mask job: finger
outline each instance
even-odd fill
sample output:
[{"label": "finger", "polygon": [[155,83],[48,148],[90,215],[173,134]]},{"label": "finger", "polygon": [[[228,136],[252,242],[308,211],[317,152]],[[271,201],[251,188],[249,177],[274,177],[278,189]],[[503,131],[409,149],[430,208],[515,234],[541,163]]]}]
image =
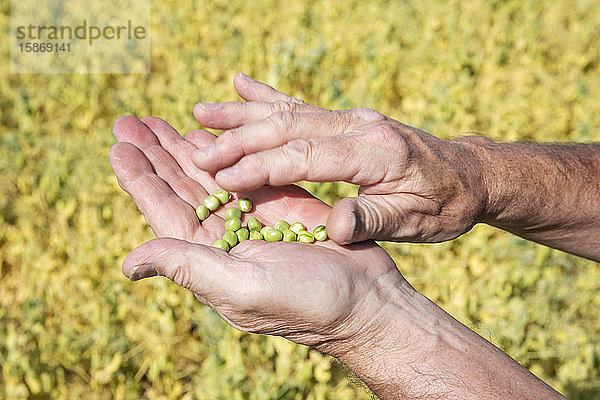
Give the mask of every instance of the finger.
[{"label": "finger", "polygon": [[238,191],[252,190],[264,185],[279,186],[295,183],[302,180],[321,182],[342,181],[360,185],[370,185],[381,181],[385,178],[387,165],[391,162],[391,155],[386,152],[379,152],[371,148],[368,161],[362,157],[368,145],[363,142],[360,134],[350,134],[341,136],[309,139],[297,139],[277,148],[248,155],[232,166],[221,170],[216,173],[215,178],[219,185],[229,190]]},{"label": "finger", "polygon": [[[184,179],[192,185],[198,188],[202,188],[203,197],[199,199],[199,203],[191,205],[195,207],[202,202],[207,193],[213,193],[220,188],[212,176],[205,171],[198,169],[191,161],[191,154],[197,148],[190,141],[186,141],[175,129],[165,121],[160,118],[154,117],[146,117],[141,120],[147,127],[151,129],[161,145],[174,159],[184,173]],[[223,224],[223,219],[224,209],[222,208],[215,212],[202,222],[201,226],[208,241],[213,241],[222,237],[225,231]],[[209,141],[215,137],[212,133],[204,131],[205,138]]]},{"label": "finger", "polygon": [[224,251],[211,246],[190,243],[186,241],[168,238],[150,240],[130,252],[124,261],[122,269],[124,274],[132,280],[137,280],[157,275],[164,276],[178,284],[192,291],[200,297],[209,301],[220,303],[221,297],[235,297],[243,283],[250,281],[249,276],[252,270],[252,266],[238,260],[234,265],[231,257]]},{"label": "finger", "polygon": [[[273,188],[262,188],[256,191],[250,192],[238,193],[239,196],[248,197],[252,199],[254,204],[254,209],[249,213],[244,214],[242,219],[244,222],[247,217],[256,217],[264,223],[273,224],[279,220],[281,216],[274,215],[274,210],[281,209],[282,203],[285,205],[282,212],[296,219],[301,218],[313,227],[326,222],[321,217],[328,212],[329,206],[323,203],[319,200],[311,196],[303,189],[293,185],[292,186]],[[190,131],[185,137],[185,140],[191,141],[198,147],[205,146],[211,143],[215,140],[215,135],[209,132],[201,130]],[[219,228],[223,229],[223,224],[221,220],[215,228]],[[288,206],[290,198],[292,201],[293,207]],[[205,228],[207,219],[202,224]]]},{"label": "finger", "polygon": [[282,145],[293,139],[322,137],[339,135],[382,115],[378,113],[373,114],[352,110],[324,113],[305,113],[277,112],[265,119],[227,131],[218,137],[212,145],[194,152],[192,160],[201,169],[214,172],[233,164],[245,155],[274,148]]},{"label": "finger", "polygon": [[398,194],[374,195],[361,195],[357,197],[345,198],[336,203],[328,217],[327,230],[329,237],[335,242],[341,245],[367,240],[424,241],[422,234],[428,230],[427,222],[428,216],[439,214],[439,205],[433,201],[413,194],[400,193]]},{"label": "finger", "polygon": [[185,135],[184,139],[192,143],[198,148],[207,146],[213,143],[216,137],[213,133],[203,130],[192,130]]},{"label": "finger", "polygon": [[326,112],[330,110],[321,109],[304,103],[300,103],[277,100],[272,102],[237,102],[215,103],[199,103],[194,106],[193,112],[196,119],[199,123],[206,127],[216,129],[229,129],[236,128],[249,123],[258,121],[268,117],[272,114],[279,111],[302,112]]},{"label": "finger", "polygon": [[275,89],[267,84],[255,80],[245,74],[240,72],[234,76],[233,83],[238,94],[246,101],[253,101],[272,102],[279,101],[296,103],[301,104],[306,104],[304,101],[292,96],[286,94]]},{"label": "finger", "polygon": [[150,162],[157,175],[165,181],[173,190],[178,195],[192,206],[196,207],[203,199],[207,195],[207,191],[197,182],[185,174],[175,159],[161,145],[158,139],[152,130],[140,120],[131,116],[118,118],[113,128],[113,133],[116,139],[120,142],[128,142],[139,148]]},{"label": "finger", "polygon": [[[176,171],[172,172],[175,176],[170,179],[182,179],[189,184],[201,190],[201,201],[209,193],[213,193],[220,189],[211,175],[207,172],[196,167],[191,161],[192,154],[197,148],[191,141],[187,141],[169,124],[161,118],[153,117],[146,117],[141,120],[154,134],[160,145],[177,164]],[[207,131],[207,141],[211,135],[213,140],[216,137]]]},{"label": "finger", "polygon": [[140,150],[130,143],[117,143],[110,148],[109,159],[120,185],[134,200],[138,208],[143,214],[157,236],[167,236],[184,239],[189,239],[198,234],[199,222],[192,207],[175,194],[171,188],[159,177],[155,174],[151,164]]}]

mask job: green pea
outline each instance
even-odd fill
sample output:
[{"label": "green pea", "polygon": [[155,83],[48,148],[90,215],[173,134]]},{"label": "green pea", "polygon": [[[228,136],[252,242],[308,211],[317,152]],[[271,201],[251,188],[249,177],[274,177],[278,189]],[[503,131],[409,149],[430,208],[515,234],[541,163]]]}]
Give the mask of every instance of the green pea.
[{"label": "green pea", "polygon": [[235,232],[238,239],[238,242],[241,242],[248,239],[249,237],[249,232],[247,228],[241,228]]},{"label": "green pea", "polygon": [[231,219],[230,219],[225,222],[225,229],[228,231],[234,231],[234,232],[241,228],[241,222],[240,218],[235,217]]},{"label": "green pea", "polygon": [[281,241],[283,238],[283,234],[280,230],[276,229],[269,229],[264,236],[265,240],[270,242],[274,242]]},{"label": "green pea", "polygon": [[218,198],[221,204],[226,204],[230,199],[230,193],[222,188],[214,193],[214,196]]},{"label": "green pea", "polygon": [[313,243],[314,241],[314,236],[309,232],[305,231],[301,231],[298,235],[298,241],[305,243]]},{"label": "green pea", "polygon": [[254,230],[250,231],[250,240],[263,240],[263,234],[258,230]]},{"label": "green pea", "polygon": [[274,229],[273,228],[268,226],[263,226],[265,227],[262,227],[260,231],[264,237],[266,237],[266,233],[270,230]]},{"label": "green pea", "polygon": [[302,223],[298,222],[294,222],[290,227],[290,228],[293,232],[297,234],[301,231],[306,230],[305,226]]},{"label": "green pea", "polygon": [[296,233],[289,229],[287,229],[282,231],[283,235],[283,241],[286,242],[294,242],[297,240],[297,236]]},{"label": "green pea", "polygon": [[221,204],[219,199],[216,196],[210,195],[204,199],[204,205],[211,211],[215,211],[220,205]]},{"label": "green pea", "polygon": [[314,238],[318,241],[323,241],[327,240],[328,236],[327,234],[326,227],[323,225],[319,225],[313,230],[313,234]]},{"label": "green pea", "polygon": [[213,247],[215,247],[223,250],[227,252],[229,249],[229,244],[226,240],[220,239],[213,243]]},{"label": "green pea", "polygon": [[251,208],[252,210],[252,205],[251,201],[247,198],[242,198],[238,200],[238,205],[239,209],[243,212],[250,212]]},{"label": "green pea", "polygon": [[274,226],[274,228],[279,230],[282,231],[289,229],[290,227],[289,223],[284,220],[279,220]]},{"label": "green pea", "polygon": [[207,219],[210,214],[210,211],[203,203],[196,208],[196,214],[201,221]]},{"label": "green pea", "polygon": [[230,247],[231,248],[238,244],[238,237],[235,232],[231,231],[227,231],[224,235],[222,239],[226,241]]},{"label": "green pea", "polygon": [[228,221],[229,220],[233,218],[241,218],[241,211],[236,207],[230,207],[225,210],[225,217]]},{"label": "green pea", "polygon": [[260,231],[262,227],[262,224],[255,218],[249,218],[247,222],[247,226],[250,231],[255,231],[253,230]]}]

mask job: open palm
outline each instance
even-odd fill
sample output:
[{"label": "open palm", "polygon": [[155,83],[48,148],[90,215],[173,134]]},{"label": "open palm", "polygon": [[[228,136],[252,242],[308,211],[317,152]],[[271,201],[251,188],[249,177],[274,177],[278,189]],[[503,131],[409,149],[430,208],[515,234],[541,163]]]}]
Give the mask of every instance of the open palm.
[{"label": "open palm", "polygon": [[[424,393],[441,396],[515,398],[561,397],[499,350],[457,321],[416,291],[405,281],[388,255],[372,241],[341,247],[330,241],[312,244],[245,240],[228,253],[209,245],[224,233],[223,209],[218,210],[201,224],[195,214],[195,208],[208,194],[220,189],[210,174],[192,163],[192,153],[214,142],[216,137],[208,131],[191,131],[184,139],[162,119],[124,117],[115,122],[114,133],[118,143],[111,148],[110,161],[122,188],[130,194],[158,237],[134,249],[123,262],[123,273],[134,280],[156,275],[164,276],[192,291],[201,302],[211,307],[233,326],[244,331],[283,336],[298,343],[307,344],[338,358],[347,365],[383,399],[422,397]],[[255,207],[250,215],[269,225],[281,219],[304,222],[310,229],[326,221],[331,208],[300,188],[293,186],[272,187],[264,186],[250,193],[238,194],[252,199]],[[313,107],[261,83],[236,87],[249,108],[274,109],[290,106],[315,111]],[[229,113],[219,118],[232,126],[246,123],[226,120],[246,117]],[[479,396],[472,390],[479,387]]]},{"label": "open palm", "polygon": [[[383,278],[399,285],[406,284],[389,256],[372,241],[341,248],[331,241],[314,244],[254,241],[244,241],[227,253],[209,245],[224,234],[223,206],[201,224],[195,214],[195,207],[200,204],[206,195],[220,189],[211,175],[195,167],[190,157],[196,148],[209,144],[216,137],[207,131],[192,131],[183,138],[165,121],[151,117],[140,120],[134,117],[122,117],[115,123],[114,134],[118,142],[111,148],[110,161],[122,188],[130,194],[158,237],[132,251],[123,265],[124,274],[135,277],[141,266],[147,270],[148,266],[154,271],[193,291],[199,300],[215,309],[227,322],[239,329],[259,333],[280,335],[303,344],[314,345],[361,334],[379,308],[377,286]],[[256,217],[264,224],[273,225],[277,220],[301,221],[310,228],[326,221],[330,207],[297,186],[265,187],[241,195],[252,199],[255,208],[244,217]]]}]

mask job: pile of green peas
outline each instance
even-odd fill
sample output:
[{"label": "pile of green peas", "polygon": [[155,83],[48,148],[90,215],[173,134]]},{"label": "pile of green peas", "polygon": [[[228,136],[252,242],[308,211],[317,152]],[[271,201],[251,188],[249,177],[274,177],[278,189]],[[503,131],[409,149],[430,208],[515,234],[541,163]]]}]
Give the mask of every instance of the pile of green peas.
[{"label": "pile of green peas", "polygon": [[[311,234],[301,222],[296,222],[291,225],[284,220],[279,221],[272,227],[264,226],[255,218],[249,218],[244,228],[241,221],[242,212],[247,213],[252,209],[252,202],[247,198],[239,198],[237,207],[230,207],[225,210],[225,227],[226,231],[222,238],[214,242],[212,246],[228,251],[239,243],[245,240],[265,240],[271,242],[283,241],[288,242],[293,242],[314,243],[315,241],[324,241],[328,238],[325,225],[320,225],[315,228]],[[206,197],[201,205],[196,208],[196,214],[201,221],[207,219],[211,212],[215,211],[222,205],[227,204],[232,197],[228,191],[222,189]]]}]

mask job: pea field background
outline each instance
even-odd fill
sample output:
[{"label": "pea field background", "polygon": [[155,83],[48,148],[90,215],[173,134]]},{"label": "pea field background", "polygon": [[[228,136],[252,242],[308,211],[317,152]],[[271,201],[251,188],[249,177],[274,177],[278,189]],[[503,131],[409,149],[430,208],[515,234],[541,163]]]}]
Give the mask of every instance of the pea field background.
[{"label": "pea field background", "polygon": [[[8,40],[1,41],[0,118],[0,398],[173,399],[367,399],[372,396],[334,360],[282,339],[241,333],[226,325],[216,314],[198,303],[191,294],[162,278],[131,283],[121,274],[120,265],[128,251],[154,236],[130,198],[120,190],[108,162],[112,122],[123,114],[162,116],[182,133],[199,127],[190,113],[195,102],[236,100],[230,79],[239,70],[317,105],[332,108],[366,106],[446,139],[478,131],[498,141],[588,142],[600,140],[600,9],[597,1],[430,1],[275,1],[152,1],[152,73],[147,75],[10,75]],[[451,314],[481,334],[571,399],[599,399],[600,391],[600,265],[535,244],[486,226],[477,226],[469,233],[449,243],[428,245],[382,243],[410,282]],[[356,194],[356,188],[342,184],[303,184],[315,195],[331,204],[341,197]],[[8,1],[0,2],[0,28],[7,33],[11,20]]]}]

